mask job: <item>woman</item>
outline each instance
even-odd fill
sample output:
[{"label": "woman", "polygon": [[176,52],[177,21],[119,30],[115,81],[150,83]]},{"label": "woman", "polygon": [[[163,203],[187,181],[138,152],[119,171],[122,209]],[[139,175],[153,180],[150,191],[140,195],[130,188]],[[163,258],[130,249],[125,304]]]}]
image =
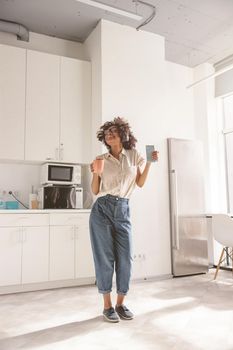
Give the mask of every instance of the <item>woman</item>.
[{"label": "woman", "polygon": [[[129,320],[133,319],[133,314],[123,303],[129,288],[129,284],[131,271],[132,253],[131,248],[131,226],[128,202],[135,185],[142,187],[146,180],[151,163],[147,162],[142,171],[144,160],[136,150],[135,147],[137,141],[133,134],[127,121],[119,117],[111,121],[103,124],[97,134],[98,140],[104,143],[109,152],[97,157],[104,160],[104,168],[100,170],[96,169],[95,164],[95,160],[91,165],[91,169],[93,176],[91,187],[94,194],[99,196],[98,197],[92,208],[90,219],[90,234],[95,266],[97,285],[99,292],[103,294],[104,304],[103,314],[106,320],[113,322],[119,322],[119,318]],[[114,269],[115,264],[117,295],[117,302],[114,310],[111,303],[112,280]],[[153,161],[158,159],[158,151],[153,151],[152,156]]]}]

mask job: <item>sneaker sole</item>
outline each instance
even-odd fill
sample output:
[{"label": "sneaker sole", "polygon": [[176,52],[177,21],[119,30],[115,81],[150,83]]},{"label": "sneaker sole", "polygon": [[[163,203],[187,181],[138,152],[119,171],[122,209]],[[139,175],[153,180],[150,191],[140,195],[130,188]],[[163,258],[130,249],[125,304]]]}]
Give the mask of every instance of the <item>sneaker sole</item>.
[{"label": "sneaker sole", "polygon": [[119,317],[124,320],[131,320],[135,317],[128,318],[130,317],[125,317],[122,315],[118,313]]},{"label": "sneaker sole", "polygon": [[115,320],[113,320],[109,319],[106,315],[103,314],[104,319],[109,322],[114,323],[118,323],[119,321],[119,319]]}]

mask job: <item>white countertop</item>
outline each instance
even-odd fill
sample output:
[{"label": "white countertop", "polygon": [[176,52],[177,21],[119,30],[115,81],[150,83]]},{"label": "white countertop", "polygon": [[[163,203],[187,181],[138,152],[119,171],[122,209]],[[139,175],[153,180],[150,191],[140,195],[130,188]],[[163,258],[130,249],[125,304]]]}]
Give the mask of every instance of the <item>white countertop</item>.
[{"label": "white countertop", "polygon": [[0,210],[0,214],[29,214],[34,213],[32,214],[57,213],[68,213],[66,214],[75,213],[90,213],[91,209],[15,209],[13,210],[7,209],[3,210]]}]

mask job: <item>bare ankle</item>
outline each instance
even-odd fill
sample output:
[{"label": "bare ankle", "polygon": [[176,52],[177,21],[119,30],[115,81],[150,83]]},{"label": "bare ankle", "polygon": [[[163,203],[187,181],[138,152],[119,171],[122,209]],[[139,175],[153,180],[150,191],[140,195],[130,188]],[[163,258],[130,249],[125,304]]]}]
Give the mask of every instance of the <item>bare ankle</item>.
[{"label": "bare ankle", "polygon": [[103,295],[104,303],[104,309],[108,309],[112,307],[112,305],[110,293],[105,294]]}]

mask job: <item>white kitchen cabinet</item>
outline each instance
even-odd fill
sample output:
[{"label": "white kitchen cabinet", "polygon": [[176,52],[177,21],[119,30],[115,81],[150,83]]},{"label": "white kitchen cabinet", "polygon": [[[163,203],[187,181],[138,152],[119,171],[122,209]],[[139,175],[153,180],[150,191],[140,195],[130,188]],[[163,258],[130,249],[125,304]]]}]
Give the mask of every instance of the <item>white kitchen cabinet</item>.
[{"label": "white kitchen cabinet", "polygon": [[11,285],[16,285],[21,283],[21,261],[22,254],[21,231],[21,227],[0,227],[0,286]]},{"label": "white kitchen cabinet", "polygon": [[89,237],[89,213],[76,213],[72,214],[51,214],[50,217],[50,280],[77,278],[87,278],[95,276],[93,260],[91,249],[91,245]]},{"label": "white kitchen cabinet", "polygon": [[0,294],[5,293],[21,291],[25,291],[65,286],[80,285],[88,283],[94,284],[95,276],[93,260],[89,235],[89,212],[83,212],[81,213],[76,211],[71,213],[16,213],[0,213]]},{"label": "white kitchen cabinet", "polygon": [[[75,272],[76,278],[84,278],[96,276],[95,275],[93,259],[89,231],[89,215],[82,215],[82,220],[79,224],[75,226]],[[85,249],[82,248],[85,247]]]},{"label": "white kitchen cabinet", "polygon": [[74,269],[74,259],[75,253],[74,248],[75,250],[74,241],[74,226],[50,226],[50,269],[49,278],[51,281],[60,280],[66,280],[75,278]]},{"label": "white kitchen cabinet", "polygon": [[25,160],[34,160],[39,161],[54,160],[68,162],[76,162],[80,163],[89,160],[90,147],[91,113],[91,67],[89,62],[28,50],[27,53],[27,77],[26,100],[26,131],[25,154]]},{"label": "white kitchen cabinet", "polygon": [[55,55],[48,54],[35,51],[27,50],[27,74],[26,97],[26,126],[25,149],[25,160],[40,161],[59,159],[59,130],[60,108],[60,57]]},{"label": "white kitchen cabinet", "polygon": [[22,227],[22,239],[23,243],[22,258],[22,284],[29,283],[35,283],[44,282],[49,280],[49,226],[38,226],[36,227]]},{"label": "white kitchen cabinet", "polygon": [[78,162],[86,162],[90,158],[89,153],[90,148],[91,112],[91,66],[90,62],[83,61],[71,58],[61,57],[61,105],[60,144],[60,160]]},{"label": "white kitchen cabinet", "polygon": [[0,45],[0,159],[17,160],[24,160],[24,139],[25,117],[25,83],[26,61],[26,50],[24,49],[4,45]]},{"label": "white kitchen cabinet", "polygon": [[49,257],[49,216],[45,214],[26,214],[24,215],[15,213],[17,214],[0,214],[0,285],[5,286],[48,281]]}]

